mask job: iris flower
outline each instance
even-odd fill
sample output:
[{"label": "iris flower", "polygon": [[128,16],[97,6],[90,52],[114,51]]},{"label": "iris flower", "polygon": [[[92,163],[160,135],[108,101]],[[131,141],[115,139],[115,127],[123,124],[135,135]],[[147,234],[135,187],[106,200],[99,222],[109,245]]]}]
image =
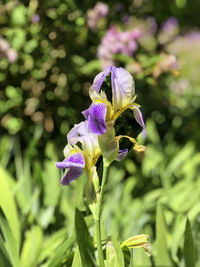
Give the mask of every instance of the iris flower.
[{"label": "iris flower", "polygon": [[[95,78],[93,84],[90,89],[90,95],[92,103],[88,109],[82,112],[85,117],[88,121],[88,125],[92,133],[94,133],[100,136],[105,136],[108,131],[113,127],[114,123],[117,119],[125,110],[129,109],[133,110],[133,114],[136,121],[140,124],[143,129],[143,134],[145,130],[145,126],[142,114],[139,108],[139,105],[134,102],[136,97],[135,92],[135,86],[133,78],[129,72],[122,68],[117,68],[114,66],[110,66],[104,71],[98,74]],[[119,153],[125,157],[128,151],[129,150],[119,150],[119,140],[122,138],[128,138],[134,145],[134,149],[138,151],[144,151],[145,147],[138,144],[134,138],[124,135],[121,135],[115,138],[116,143],[116,150],[118,149]],[[105,92],[101,88],[104,81],[109,74],[111,75],[112,99],[110,103]],[[99,141],[103,139],[100,137]],[[107,150],[110,149],[109,145]]]},{"label": "iris flower", "polygon": [[[117,68],[114,66],[109,66],[106,70],[98,74],[95,78],[93,84],[90,89],[90,95],[92,102],[91,106],[87,110],[83,111],[83,114],[88,121],[90,130],[94,133],[100,135],[106,132],[106,121],[114,121],[127,109],[133,110],[134,117],[144,130],[145,126],[142,114],[139,108],[139,105],[134,102],[136,97],[135,94],[135,84],[133,78],[129,72],[122,68]],[[109,102],[105,93],[101,88],[104,81],[109,74],[111,74],[112,100],[113,101]]]},{"label": "iris flower", "polygon": [[[83,172],[85,170],[88,176],[88,177],[92,178],[92,167],[95,166],[99,156],[101,155],[101,152],[98,141],[98,135],[92,133],[88,126],[88,121],[83,121],[73,127],[70,131],[67,136],[67,140],[68,142],[64,149],[64,153],[65,159],[61,162],[56,162],[56,166],[61,169],[66,169],[64,175],[61,180],[61,184],[65,185],[69,185],[72,181],[78,178]],[[122,160],[128,153],[128,148],[123,150],[119,150],[116,159],[118,161]]]},{"label": "iris flower", "polygon": [[67,136],[68,143],[64,149],[64,153],[65,159],[61,162],[56,163],[57,168],[66,169],[65,173],[61,180],[61,184],[68,185],[72,181],[77,178],[82,174],[85,169],[89,176],[92,166],[94,166],[100,154],[100,150],[98,142],[97,135],[93,134],[90,130],[88,126],[88,121],[84,121],[75,125],[70,131]]}]

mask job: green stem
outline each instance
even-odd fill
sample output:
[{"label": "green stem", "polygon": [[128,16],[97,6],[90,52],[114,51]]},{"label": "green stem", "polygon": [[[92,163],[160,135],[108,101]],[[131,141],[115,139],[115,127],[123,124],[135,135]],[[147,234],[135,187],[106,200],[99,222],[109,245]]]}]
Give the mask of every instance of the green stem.
[{"label": "green stem", "polygon": [[101,214],[102,206],[103,196],[104,188],[106,180],[108,168],[109,167],[105,164],[104,163],[103,170],[103,174],[101,186],[101,189],[97,205],[97,218],[95,220],[96,237],[97,243],[97,248],[99,260],[100,267],[105,267],[104,260],[103,252],[102,248],[101,235]]}]

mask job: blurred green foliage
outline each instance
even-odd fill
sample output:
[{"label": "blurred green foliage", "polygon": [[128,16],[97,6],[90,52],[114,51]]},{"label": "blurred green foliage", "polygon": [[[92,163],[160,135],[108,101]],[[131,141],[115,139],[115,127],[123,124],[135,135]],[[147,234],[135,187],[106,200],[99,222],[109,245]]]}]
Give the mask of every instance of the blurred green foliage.
[{"label": "blurred green foliage", "polygon": [[[98,26],[96,31],[92,31],[87,25],[87,11],[95,5],[95,1],[56,0],[50,1],[7,1],[0,1],[0,40],[6,40],[13,52],[6,56],[2,49],[0,53],[0,226],[1,230],[0,243],[0,266],[21,266],[25,267],[34,266],[52,267],[61,266],[79,266],[85,254],[75,246],[77,232],[74,228],[75,207],[81,212],[76,213],[80,227],[92,229],[93,223],[84,195],[85,175],[66,188],[61,187],[59,183],[60,173],[53,163],[62,158],[62,150],[66,141],[65,135],[73,125],[83,119],[81,112],[89,106],[88,90],[96,74],[101,71],[100,61],[97,57],[97,51],[103,37],[112,24],[122,31],[127,31],[139,25],[144,28],[148,38],[138,40],[138,49],[132,57],[122,54],[115,55],[114,60],[117,65],[125,67],[134,75],[136,86],[136,93],[146,121],[148,134],[145,140],[139,137],[148,147],[144,155],[130,153],[124,161],[113,164],[110,169],[106,191],[103,215],[105,225],[104,236],[112,236],[114,245],[111,249],[117,262],[125,261],[117,239],[122,241],[130,237],[144,232],[149,235],[152,246],[152,258],[147,257],[142,249],[131,251],[129,266],[153,266],[200,266],[200,231],[199,227],[200,211],[199,173],[200,159],[199,147],[200,141],[199,128],[200,93],[199,76],[200,52],[199,30],[200,24],[198,12],[200,5],[198,0],[157,1],[151,0],[124,1],[122,6],[116,0],[109,1],[109,13]],[[172,16],[176,17],[179,25],[178,30],[173,38],[164,44],[159,42],[162,31],[162,23]],[[174,72],[167,65],[162,65],[169,54],[176,55],[179,69]],[[154,33],[149,34],[148,17],[154,17],[157,27]],[[126,15],[132,18],[127,25],[123,20]],[[137,132],[134,124],[130,122],[133,132]],[[88,230],[86,239],[90,240],[91,231]],[[197,35],[190,35],[195,31]]]}]

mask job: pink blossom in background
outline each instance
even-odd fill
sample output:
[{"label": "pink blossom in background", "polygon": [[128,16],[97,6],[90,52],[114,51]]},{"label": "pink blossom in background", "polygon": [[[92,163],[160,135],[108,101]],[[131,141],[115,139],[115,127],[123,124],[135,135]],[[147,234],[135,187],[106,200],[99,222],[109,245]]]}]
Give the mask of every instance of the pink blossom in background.
[{"label": "pink blossom in background", "polygon": [[1,38],[0,38],[0,52],[4,53],[5,52],[9,49],[9,44],[5,39]]},{"label": "pink blossom in background", "polygon": [[2,37],[0,37],[0,55],[7,58],[10,63],[12,63],[16,61],[18,57],[18,55],[17,51],[10,47],[10,45],[7,40]]},{"label": "pink blossom in background", "polygon": [[96,30],[97,28],[98,23],[101,18],[106,16],[108,14],[109,10],[109,9],[108,5],[102,2],[97,2],[93,9],[89,9],[87,13],[87,23],[88,27],[92,30]]},{"label": "pink blossom in background", "polygon": [[14,63],[17,59],[18,57],[18,53],[13,49],[11,48],[10,47],[6,53],[8,60],[10,63]]},{"label": "pink blossom in background", "polygon": [[101,43],[98,48],[97,56],[101,61],[102,68],[104,69],[114,63],[114,55],[119,54],[123,54],[128,56],[132,56],[133,53],[137,50],[138,46],[137,41],[136,41],[140,36],[140,31],[136,29],[135,29],[131,31],[126,31],[118,32],[116,28],[117,27],[112,26],[108,31],[104,37],[102,38]]}]

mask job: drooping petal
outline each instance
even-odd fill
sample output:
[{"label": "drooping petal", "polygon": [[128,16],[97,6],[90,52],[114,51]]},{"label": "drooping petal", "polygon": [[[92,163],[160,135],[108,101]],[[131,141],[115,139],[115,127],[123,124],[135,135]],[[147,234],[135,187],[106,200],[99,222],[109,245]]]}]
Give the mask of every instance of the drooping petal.
[{"label": "drooping petal", "polygon": [[67,169],[66,174],[62,177],[61,182],[61,184],[66,185],[67,185],[73,180],[79,177],[82,173],[84,169],[85,165],[85,160],[81,152],[80,152],[73,154],[66,158],[61,162],[57,162],[56,165],[59,168],[65,168]]},{"label": "drooping petal", "polygon": [[88,119],[88,124],[90,129],[92,133],[99,135],[100,135],[106,132],[106,118],[107,108],[105,104],[101,103],[97,104],[92,104],[90,107]]},{"label": "drooping petal", "polygon": [[140,124],[143,129],[145,129],[145,124],[143,118],[142,113],[139,108],[135,105],[133,107],[134,118],[135,116],[136,121]]},{"label": "drooping petal", "polygon": [[119,150],[116,160],[119,161],[123,160],[127,155],[128,153],[128,149],[122,149],[124,150]]},{"label": "drooping petal", "polygon": [[128,104],[132,102],[135,92],[135,84],[133,78],[129,72],[122,68],[117,68],[113,66],[112,65],[111,75],[112,93],[112,97],[113,105],[116,110],[122,108]]},{"label": "drooping petal", "polygon": [[61,182],[61,184],[66,186],[70,184],[70,182],[71,182],[79,177],[83,172],[83,168],[78,168],[78,167],[76,168],[72,168],[68,169],[66,173],[62,178],[60,184]]}]

